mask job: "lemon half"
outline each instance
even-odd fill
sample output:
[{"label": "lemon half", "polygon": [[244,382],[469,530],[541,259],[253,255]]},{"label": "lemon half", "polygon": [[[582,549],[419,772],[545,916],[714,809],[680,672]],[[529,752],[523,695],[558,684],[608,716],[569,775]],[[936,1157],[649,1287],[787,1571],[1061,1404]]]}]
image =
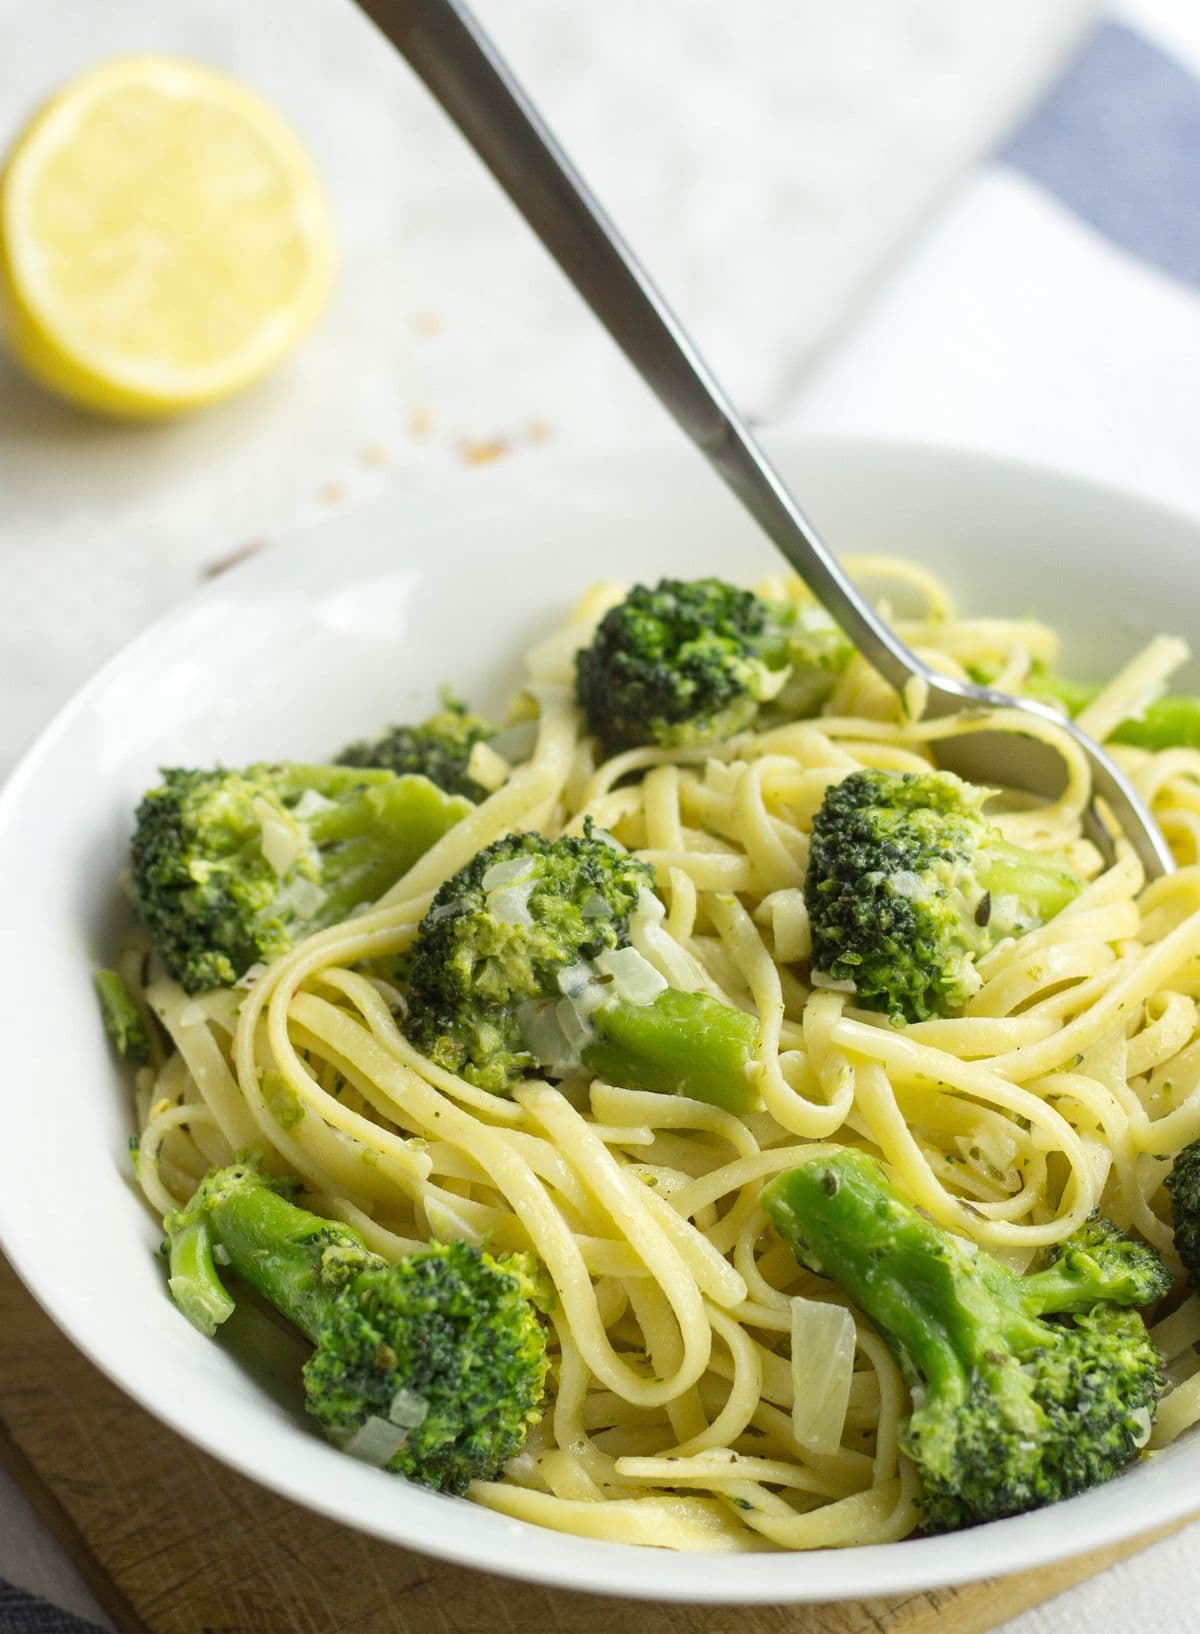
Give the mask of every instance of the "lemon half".
[{"label": "lemon half", "polygon": [[112,414],[137,417],[164,416],[224,398],[257,379],[281,359],[313,322],[327,299],[333,268],[333,232],[325,194],[303,145],[276,112],[236,80],[189,61],[144,57],[111,61],[74,79],[38,113],[14,146],[0,179],[0,290],[10,345],[32,376],[72,401]]}]

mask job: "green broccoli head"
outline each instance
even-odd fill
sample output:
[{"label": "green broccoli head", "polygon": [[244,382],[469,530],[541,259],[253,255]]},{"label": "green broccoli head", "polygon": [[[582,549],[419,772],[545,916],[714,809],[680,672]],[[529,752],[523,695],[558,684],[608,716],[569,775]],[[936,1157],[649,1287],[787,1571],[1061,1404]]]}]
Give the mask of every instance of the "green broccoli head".
[{"label": "green broccoli head", "polygon": [[210,1171],[186,1206],[165,1216],[171,1295],[192,1324],[208,1336],[234,1312],[235,1303],[223,1284],[219,1260],[298,1328],[317,1347],[303,1368],[307,1409],[333,1439],[358,1457],[438,1490],[461,1494],[473,1478],[489,1478],[519,1447],[539,1416],[547,1368],[545,1332],[534,1305],[543,1301],[548,1283],[527,1254],[496,1258],[467,1244],[432,1245],[390,1265],[368,1249],[354,1227],[312,1213],[295,1202],[297,1184],[263,1173],[253,1160]]},{"label": "green broccoli head", "polygon": [[820,607],[768,604],[752,593],[710,577],[695,581],[661,580],[654,589],[638,585],[601,619],[592,644],[577,657],[577,694],[589,727],[609,754],[648,743],[662,747],[691,747],[721,740],[753,725],[763,703],[778,698],[782,711],[792,715],[814,713],[831,690],[853,649]]},{"label": "green broccoli head", "polygon": [[169,971],[190,993],[234,983],[253,963],[270,961],[303,937],[336,922],[361,905],[374,901],[471,807],[464,799],[449,797],[423,777],[399,777],[388,771],[282,763],[253,765],[244,771],[168,769],[161,784],[145,795],[137,811],[132,847],[132,882],[135,905]]},{"label": "green broccoli head", "polygon": [[830,788],[815,819],[804,891],[813,937],[812,969],[829,979],[850,984],[857,1004],[887,1011],[896,1022],[917,1021],[958,1010],[981,986],[974,960],[1005,937],[1019,936],[1047,921],[1070,902],[1082,886],[1078,876],[1060,860],[1031,853],[1007,842],[981,811],[990,793],[942,771],[912,774],[860,769]]},{"label": "green broccoli head", "polygon": [[1164,1183],[1170,1199],[1174,1226],[1174,1244],[1193,1286],[1200,1287],[1200,1139],[1186,1146],[1175,1156],[1171,1172]]},{"label": "green broccoli head", "polygon": [[397,1443],[382,1466],[417,1483],[461,1495],[473,1479],[489,1479],[522,1446],[530,1427],[539,1420],[547,1365],[545,1332],[530,1298],[537,1291],[531,1263],[521,1254],[501,1260],[464,1243],[420,1251],[389,1267],[361,1272],[330,1308],[303,1373],[308,1410],[333,1438],[352,1449],[368,1424],[381,1437],[380,1452]]},{"label": "green broccoli head", "polygon": [[1161,1360],[1138,1313],[1103,1304],[1068,1321],[1045,1324],[1053,1338],[1031,1337],[1019,1343],[1006,1333],[1010,1348],[980,1354],[959,1395],[927,1394],[910,1418],[901,1446],[922,1472],[925,1526],[932,1532],[948,1531],[1039,1508],[1104,1483],[1130,1465],[1148,1438],[1162,1385]]},{"label": "green broccoli head", "polygon": [[1033,1300],[1040,1299],[1037,1311],[1074,1312],[1090,1310],[1099,1300],[1137,1306],[1151,1305],[1171,1291],[1172,1277],[1157,1251],[1143,1241],[1135,1238],[1096,1212],[1070,1237],[1047,1250],[1040,1270],[1024,1279],[1022,1286],[1027,1309],[1034,1309]]},{"label": "green broccoli head", "polygon": [[539,1064],[524,1035],[531,1002],[561,997],[560,972],[628,943],[628,923],[641,890],[653,888],[653,871],[590,831],[585,837],[550,841],[535,832],[506,836],[486,848],[439,888],[417,934],[408,963],[408,1036],[431,1060],[481,1087],[500,1094]]},{"label": "green broccoli head", "polygon": [[398,725],[390,727],[377,739],[354,742],[337,756],[337,763],[348,766],[382,768],[399,775],[420,774],[445,791],[476,802],[485,798],[488,791],[468,772],[473,748],[495,736],[495,729],[460,703],[447,697],[444,708],[419,725]]},{"label": "green broccoli head", "polygon": [[1125,1306],[1162,1292],[1165,1273],[1151,1265],[1154,1251],[1093,1220],[1040,1272],[1016,1277],[985,1251],[935,1225],[890,1188],[879,1164],[861,1152],[847,1150],[782,1174],[764,1189],[762,1205],[803,1265],[836,1280],[887,1341],[911,1386],[913,1406],[900,1442],[922,1476],[926,1528],[936,1532],[952,1530],[1043,1506],[1102,1483],[1134,1461],[1149,1435],[1162,1383],[1161,1359],[1139,1314]]}]

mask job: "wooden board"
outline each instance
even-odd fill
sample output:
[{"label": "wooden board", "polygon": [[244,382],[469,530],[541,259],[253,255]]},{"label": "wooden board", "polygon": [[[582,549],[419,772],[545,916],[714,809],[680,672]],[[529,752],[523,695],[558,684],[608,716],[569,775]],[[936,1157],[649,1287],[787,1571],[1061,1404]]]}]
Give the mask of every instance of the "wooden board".
[{"label": "wooden board", "polygon": [[1164,1533],[1022,1576],[902,1598],[817,1606],[732,1608],[653,1606],[508,1582],[383,1545],[321,1519],[261,1489],[199,1452],[131,1403],[68,1344],[0,1260],[0,1457],[61,1539],[122,1634],[736,1634],[934,1634],[979,1634],[1144,1547]]}]

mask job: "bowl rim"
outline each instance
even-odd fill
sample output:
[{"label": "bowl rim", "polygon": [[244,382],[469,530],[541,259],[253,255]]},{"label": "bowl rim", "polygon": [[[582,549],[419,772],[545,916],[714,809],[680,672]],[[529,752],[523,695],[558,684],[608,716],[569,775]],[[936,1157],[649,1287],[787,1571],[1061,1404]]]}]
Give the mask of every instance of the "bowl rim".
[{"label": "bowl rim", "polygon": [[[477,1540],[460,1541],[431,1502],[429,1525],[401,1530],[366,1512],[350,1518],[322,1488],[298,1496],[293,1484],[230,1441],[219,1445],[187,1421],[166,1388],[156,1391],[124,1377],[117,1350],[71,1314],[38,1272],[35,1235],[9,1208],[6,1189],[0,1186],[0,1248],[34,1300],[75,1347],[131,1400],[204,1453],[290,1501],[379,1540],[512,1580],[631,1599],[703,1604],[797,1604],[911,1593],[1031,1570],[1136,1538],[1189,1516],[1200,1507],[1200,1464],[1191,1491],[1185,1482],[1092,1519],[1081,1535],[1079,1526],[1038,1527],[1042,1511],[992,1523],[964,1534],[979,1544],[944,1563],[945,1538],[935,1537],[825,1551],[702,1557],[704,1561],[755,1561],[765,1582],[707,1583],[695,1556],[585,1539],[596,1565],[585,1570],[557,1562],[555,1544],[582,1541],[529,1523],[510,1521],[508,1534],[482,1555]],[[612,464],[627,470],[679,463],[687,445],[672,444],[553,450],[504,466],[427,481],[405,495],[395,484],[335,515],[284,533],[288,545],[312,545],[350,513],[364,520],[403,501],[409,519],[435,515],[440,504],[457,503],[467,489],[504,496],[510,488],[528,495],[531,477],[560,482],[574,471],[593,474]],[[1200,520],[1152,498],[1045,463],[917,439],[800,432],[764,438],[772,455],[834,455],[939,462],[962,473],[983,470],[1025,482],[1034,480],[1138,510],[1147,519],[1200,532]],[[142,652],[209,603],[273,580],[277,549],[250,557],[185,596],[118,650],[50,717],[0,788],[0,848],[60,736],[121,671],[136,666]],[[1076,1515],[1091,1493],[1053,1505],[1055,1516]],[[786,1561],[797,1580],[782,1585],[770,1565]],[[319,1450],[340,1463],[345,1456],[318,1442]],[[517,1537],[532,1545],[527,1554],[512,1547]]]}]

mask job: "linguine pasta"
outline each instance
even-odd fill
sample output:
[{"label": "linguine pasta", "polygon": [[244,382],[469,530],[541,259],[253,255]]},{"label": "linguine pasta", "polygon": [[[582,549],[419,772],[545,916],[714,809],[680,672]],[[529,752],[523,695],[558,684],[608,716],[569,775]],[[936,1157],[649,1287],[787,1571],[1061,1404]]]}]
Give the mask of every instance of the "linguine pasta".
[{"label": "linguine pasta", "polygon": [[[180,1207],[208,1169],[249,1148],[301,1179],[315,1209],[357,1226],[371,1248],[393,1259],[437,1237],[533,1251],[555,1286],[546,1417],[499,1481],[474,1483],[471,1499],[513,1517],[588,1537],[698,1551],[828,1547],[900,1540],[920,1523],[916,1476],[896,1447],[908,1393],[888,1350],[833,1286],[799,1267],[757,1204],[765,1180],[832,1145],[856,1145],[879,1155],[900,1188],[935,1219],[1021,1269],[1097,1209],[1154,1244],[1178,1272],[1162,1185],[1172,1155],[1200,1135],[1200,751],[1114,750],[1161,821],[1181,868],[1148,888],[1128,847],[1105,872],[1079,826],[1089,792],[1085,763],[1064,733],[997,712],[989,724],[1043,735],[1063,755],[1066,787],[1053,805],[1001,811],[995,820],[1019,844],[1065,855],[1088,883],[1072,905],[1032,935],[998,945],[978,962],[984,984],[960,1016],[896,1028],[829,984],[810,985],[803,886],[812,820],[827,787],[858,766],[920,770],[961,719],[924,720],[918,687],[901,699],[856,657],[821,714],[698,751],[633,750],[596,765],[571,697],[572,656],[622,591],[608,586],[586,596],[571,625],[530,654],[527,712],[537,718],[533,753],[370,910],[309,939],[235,988],[189,997],[134,947],[122,972],[170,1038],[171,1053],[138,1075],[138,1180],[155,1211]],[[655,868],[679,985],[689,984],[759,1016],[761,1110],[741,1119],[708,1104],[603,1083],[528,1081],[511,1099],[495,1097],[428,1063],[403,1036],[403,998],[382,972],[410,943],[436,887],[485,845],[514,828],[578,834],[588,816]],[[1000,688],[1019,691],[1032,662],[1054,659],[1055,635],[1037,622],[961,618],[936,580],[908,564],[876,560],[850,564],[860,577],[887,577],[922,605],[898,630],[932,665],[954,675],[986,665]],[[1190,1294],[1154,1330],[1170,1379],[1151,1446],[1162,1446],[1200,1418],[1200,1299]],[[1157,641],[1099,696],[1081,723],[1100,733],[1140,709],[1182,657],[1178,644]],[[794,581],[772,581],[771,596],[804,596]]]}]

